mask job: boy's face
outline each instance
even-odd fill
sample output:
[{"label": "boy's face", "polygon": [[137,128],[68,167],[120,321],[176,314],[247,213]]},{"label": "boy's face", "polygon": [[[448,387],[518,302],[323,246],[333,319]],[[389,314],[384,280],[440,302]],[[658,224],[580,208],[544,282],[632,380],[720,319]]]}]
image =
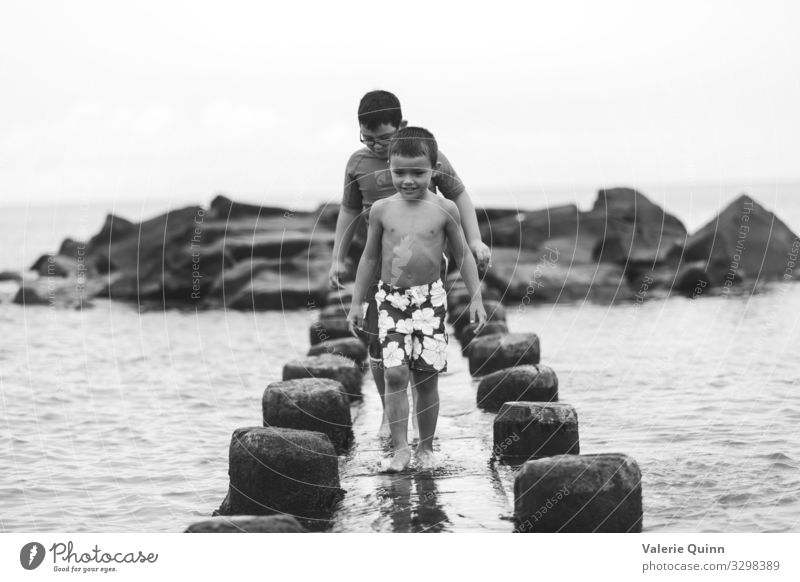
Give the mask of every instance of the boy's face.
[{"label": "boy's face", "polygon": [[404,199],[411,200],[420,199],[426,195],[432,178],[433,169],[427,156],[408,157],[399,155],[393,155],[390,160],[390,171],[393,184],[397,191]]},{"label": "boy's face", "polygon": [[360,124],[360,130],[361,134],[360,139],[363,144],[373,152],[380,157],[384,159],[388,159],[388,151],[389,143],[393,135],[397,132],[398,128],[388,123],[385,123],[378,126],[374,129],[370,129],[365,126]]}]

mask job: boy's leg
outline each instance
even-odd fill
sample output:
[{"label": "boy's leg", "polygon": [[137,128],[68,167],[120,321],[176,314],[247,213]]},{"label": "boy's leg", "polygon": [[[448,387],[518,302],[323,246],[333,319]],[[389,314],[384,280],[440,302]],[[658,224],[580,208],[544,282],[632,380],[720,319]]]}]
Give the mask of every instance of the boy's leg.
[{"label": "boy's leg", "polygon": [[412,381],[417,390],[417,409],[416,414],[418,422],[420,439],[415,453],[421,468],[426,469],[435,468],[436,460],[433,454],[433,440],[438,420],[439,406],[438,383],[438,372],[412,370]]},{"label": "boy's leg", "polygon": [[407,390],[410,374],[407,364],[385,368],[385,393],[384,397],[386,414],[389,424],[394,452],[392,459],[385,470],[389,472],[398,472],[404,470],[410,462],[411,454],[407,439],[409,406],[408,401]]}]

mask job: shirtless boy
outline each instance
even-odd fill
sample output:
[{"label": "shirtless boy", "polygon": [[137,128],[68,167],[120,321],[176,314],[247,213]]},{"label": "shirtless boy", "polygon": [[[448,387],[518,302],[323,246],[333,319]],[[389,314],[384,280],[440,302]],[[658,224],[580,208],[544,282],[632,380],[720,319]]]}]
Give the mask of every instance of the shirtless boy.
[{"label": "shirtless boy", "polygon": [[[433,444],[439,409],[438,374],[446,369],[447,334],[445,328],[446,314],[446,294],[440,276],[443,251],[448,242],[471,298],[469,310],[471,322],[478,321],[478,331],[485,325],[486,315],[482,303],[476,263],[468,249],[461,226],[459,211],[455,203],[431,193],[429,187],[437,162],[438,149],[433,134],[422,128],[406,127],[396,132],[389,145],[390,174],[396,194],[372,204],[366,244],[358,266],[349,319],[351,327],[362,327],[364,322],[362,304],[365,300],[374,301],[378,312],[378,332],[385,379],[385,408],[391,434],[393,455],[385,469],[388,473],[403,471],[412,459],[407,437],[409,408],[406,391],[410,379],[417,390],[417,419],[420,437],[415,454],[418,468],[429,469],[436,467]],[[378,271],[381,277],[374,297],[366,297],[367,290]]]}]

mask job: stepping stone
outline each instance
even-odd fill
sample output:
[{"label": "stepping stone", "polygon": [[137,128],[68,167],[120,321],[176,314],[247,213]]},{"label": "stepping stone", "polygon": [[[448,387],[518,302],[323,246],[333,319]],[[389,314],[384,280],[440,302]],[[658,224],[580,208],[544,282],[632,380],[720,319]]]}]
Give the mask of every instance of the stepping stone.
[{"label": "stepping stone", "polygon": [[561,455],[526,462],[519,470],[514,482],[516,532],[562,532],[585,533],[593,532],[616,533],[640,533],[642,528],[642,505],[641,472],[635,460],[624,454],[611,453],[588,455]]},{"label": "stepping stone", "polygon": [[342,318],[346,319],[350,310],[350,303],[343,304],[335,303],[322,308],[319,312],[319,320],[342,319]]},{"label": "stepping stone", "polygon": [[339,318],[321,319],[311,324],[309,330],[309,339],[312,346],[332,339],[347,338],[352,338],[354,337],[351,331],[346,317]]},{"label": "stepping stone", "polygon": [[192,524],[183,533],[301,533],[306,531],[294,517],[287,515],[255,516],[247,516],[238,515],[234,516],[220,516]]},{"label": "stepping stone", "polygon": [[533,333],[513,333],[508,335],[496,334],[477,338],[471,342],[468,356],[470,373],[474,376],[483,376],[502,369],[527,364],[538,364],[540,360],[540,341],[537,335]]},{"label": "stepping stone", "polygon": [[325,301],[326,306],[340,305],[343,304],[349,305],[352,300],[352,293],[354,285],[350,284],[343,289],[329,291],[326,296]]},{"label": "stepping stone", "polygon": [[563,403],[518,402],[505,402],[494,420],[493,428],[494,440],[494,457],[504,461],[514,463],[521,463],[529,459],[557,455],[579,453],[579,438],[577,413],[572,405]]},{"label": "stepping stone", "polygon": [[282,379],[286,380],[306,378],[327,378],[338,381],[344,386],[346,393],[351,401],[361,397],[361,388],[363,380],[363,374],[360,367],[351,359],[326,353],[321,355],[311,356],[290,361],[284,366]]},{"label": "stepping stone", "polygon": [[[448,322],[452,324],[456,331],[457,337],[463,328],[470,324],[469,303],[468,303],[449,309],[448,318]],[[506,314],[505,309],[500,302],[492,300],[484,299],[483,305],[487,315],[487,321],[506,321]]]},{"label": "stepping stone", "polygon": [[348,398],[341,383],[331,379],[307,378],[272,383],[265,389],[262,400],[263,421],[265,426],[271,426],[321,432],[327,435],[338,454],[344,454],[352,443],[353,437],[351,416]]},{"label": "stepping stone", "polygon": [[367,358],[367,349],[363,342],[357,338],[352,337],[331,340],[312,346],[309,350],[307,355],[312,356],[316,355],[331,354],[348,358],[354,361],[358,364],[363,364]]},{"label": "stepping stone", "polygon": [[478,387],[477,396],[477,406],[490,412],[497,412],[504,403],[516,401],[541,402],[558,402],[558,380],[556,374],[550,367],[540,364],[517,366],[500,370],[483,377]]},{"label": "stepping stone", "polygon": [[330,515],[335,505],[345,492],[340,488],[338,469],[338,457],[334,448],[327,436],[318,432],[270,427],[248,427],[234,430],[229,453],[229,472],[230,482],[228,495],[216,515],[264,515],[283,513],[303,518],[322,518]]},{"label": "stepping stone", "polygon": [[475,335],[476,324],[470,324],[460,330],[456,337],[461,342],[462,355],[467,355],[470,342],[477,337],[483,337],[498,334],[506,335],[510,332],[505,321],[491,321],[486,323],[484,327],[479,334]]}]

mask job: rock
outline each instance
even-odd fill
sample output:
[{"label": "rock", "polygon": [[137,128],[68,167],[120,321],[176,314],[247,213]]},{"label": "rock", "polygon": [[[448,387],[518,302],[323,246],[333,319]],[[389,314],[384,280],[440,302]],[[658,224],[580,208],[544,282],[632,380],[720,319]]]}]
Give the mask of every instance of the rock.
[{"label": "rock", "polygon": [[523,311],[532,303],[551,303],[561,301],[589,300],[599,302],[609,302],[633,299],[633,292],[629,287],[623,268],[614,264],[604,263],[570,263],[557,244],[552,247],[548,247],[541,253],[522,252],[516,249],[493,249],[493,266],[486,275],[486,281],[503,293],[506,304],[515,304],[518,311]]},{"label": "rock", "polygon": [[228,308],[239,310],[282,310],[304,308],[320,304],[327,292],[327,271],[321,275],[321,264],[309,263],[298,271],[295,267],[304,261],[291,260],[286,262],[279,272],[263,270],[245,282],[243,286],[225,303]]},{"label": "rock", "polygon": [[322,433],[284,428],[264,427],[249,427],[235,430],[232,437],[229,456],[229,468],[230,484],[227,501],[219,510],[219,515],[264,515],[284,513],[303,518],[323,518],[329,516],[344,492],[340,487],[338,471],[338,457],[329,439]]},{"label": "rock", "polygon": [[540,364],[517,366],[497,371],[484,377],[479,384],[477,394],[477,406],[490,412],[497,412],[504,403],[517,401],[534,402],[558,402],[558,380],[556,374],[550,367]]},{"label": "rock", "polygon": [[366,361],[367,357],[367,348],[358,338],[352,337],[329,340],[310,347],[307,355],[312,356],[324,354],[331,354],[348,358],[360,365]]},{"label": "rock", "polygon": [[593,532],[616,533],[628,532],[637,534],[642,528],[642,506],[641,473],[637,464],[632,458],[622,454],[598,454],[594,455],[561,455],[526,462],[519,470],[514,482],[516,532],[562,532],[585,533]]},{"label": "rock", "polygon": [[59,255],[45,254],[40,257],[33,264],[30,269],[38,273],[40,277],[60,277],[65,278],[77,275],[80,267],[79,262],[74,258],[63,255]]},{"label": "rock", "polygon": [[[452,324],[456,332],[456,338],[460,335],[461,330],[465,327],[470,324],[469,302],[455,308],[448,308],[448,322]],[[504,308],[498,301],[488,300],[484,300],[483,305],[487,315],[487,321],[506,321],[506,313]]]},{"label": "rock", "polygon": [[339,455],[345,453],[352,443],[353,435],[348,398],[341,383],[329,379],[305,378],[272,383],[265,389],[262,400],[263,421],[265,426],[271,426],[321,432],[328,437]]},{"label": "rock", "polygon": [[183,533],[302,533],[306,531],[294,517],[287,515],[254,516],[248,515],[236,515],[232,516],[222,516],[216,517],[192,524]]},{"label": "rock", "polygon": [[343,289],[331,290],[327,293],[325,301],[325,306],[331,307],[335,306],[340,308],[345,305],[349,307],[352,301],[352,294],[354,286],[352,283],[348,283]]},{"label": "rock", "polygon": [[319,320],[346,319],[350,310],[350,304],[338,303],[334,303],[324,306],[319,312]]},{"label": "rock", "polygon": [[242,260],[223,270],[214,281],[209,290],[209,296],[215,300],[226,301],[233,298],[248,284],[263,271],[273,270],[276,271],[280,268],[280,261],[261,258],[253,258],[252,260],[248,259]]},{"label": "rock", "polygon": [[19,282],[23,281],[23,276],[19,272],[7,270],[2,270],[4,271],[0,271],[0,282],[10,281]]},{"label": "rock", "polygon": [[[673,290],[684,296],[696,298],[711,290],[714,286],[711,282],[712,276],[706,269],[707,263],[700,261],[696,261],[682,266],[677,275],[673,286]],[[737,276],[736,281],[741,280]]]},{"label": "rock", "polygon": [[475,331],[477,324],[470,324],[461,329],[461,331],[457,338],[460,342],[462,347],[462,354],[467,356],[470,344],[475,337],[482,337],[499,334],[508,334],[509,330],[505,321],[489,321],[480,332],[476,336]]},{"label": "rock", "polygon": [[469,353],[469,368],[472,375],[485,375],[506,368],[527,364],[538,364],[540,360],[540,342],[538,336],[533,333],[514,333],[506,335],[496,334],[478,338],[472,341]]},{"label": "rock", "polygon": [[96,280],[86,280],[82,277],[63,278],[59,277],[46,277],[32,280],[24,279],[18,289],[12,303],[26,306],[45,305],[57,308],[85,308],[93,306],[90,299],[100,291],[103,284]]},{"label": "rock", "polygon": [[309,331],[310,344],[313,346],[331,340],[343,338],[351,338],[356,339],[353,335],[350,329],[349,324],[346,318],[337,318],[333,319],[321,319],[311,324]]},{"label": "rock", "polygon": [[323,354],[290,361],[283,367],[283,380],[307,378],[328,378],[340,382],[344,387],[347,394],[351,400],[361,398],[361,388],[363,380],[363,375],[359,366],[350,359],[330,354]]},{"label": "rock", "polygon": [[[675,247],[672,253],[674,259],[682,258],[685,263],[699,262],[704,264],[706,279],[712,286],[721,287],[723,292],[740,280],[777,279],[784,276],[791,251],[796,254],[800,247],[798,237],[788,226],[750,197],[743,194],[733,201],[715,218],[689,237],[683,248]],[[682,291],[686,292],[686,285],[682,285]],[[687,281],[690,288],[693,281]]]},{"label": "rock", "polygon": [[555,402],[507,402],[502,405],[494,421],[493,428],[495,457],[507,462],[520,463],[529,459],[557,455],[579,453],[579,437],[577,413],[572,405]]},{"label": "rock", "polygon": [[211,202],[209,208],[209,215],[214,218],[225,220],[233,220],[245,217],[247,218],[262,217],[289,217],[295,214],[294,212],[284,208],[263,206],[237,202],[232,201],[231,199],[219,193]]}]

